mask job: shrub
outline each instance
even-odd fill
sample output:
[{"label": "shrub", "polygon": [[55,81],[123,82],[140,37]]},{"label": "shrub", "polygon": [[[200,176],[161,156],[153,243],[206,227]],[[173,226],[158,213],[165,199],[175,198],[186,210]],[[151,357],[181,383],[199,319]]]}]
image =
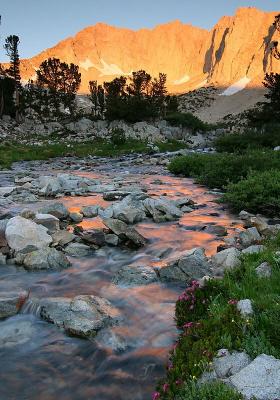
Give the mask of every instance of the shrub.
[{"label": "shrub", "polygon": [[255,172],[250,174],[247,178],[236,183],[232,183],[227,186],[227,191],[223,197],[223,201],[229,203],[232,208],[237,211],[240,211],[244,209],[256,213],[258,212],[273,216],[278,215],[280,211],[280,170],[269,170],[264,172]]},{"label": "shrub", "polygon": [[169,170],[173,173],[195,178],[197,182],[208,186],[212,188],[225,188],[230,183],[236,183],[242,179],[247,177],[251,171],[264,171],[272,169],[280,169],[280,155],[278,152],[270,151],[258,151],[241,154],[229,154],[225,153],[217,154],[193,154],[176,158],[172,160],[169,166]]},{"label": "shrub", "polygon": [[111,133],[111,142],[116,146],[122,145],[126,142],[126,138],[124,130],[121,128],[114,128]]},{"label": "shrub", "polygon": [[280,145],[280,127],[274,126],[270,126],[272,127],[267,127],[265,131],[257,131],[259,132],[252,131],[242,134],[235,134],[225,135],[221,136],[215,140],[214,144],[218,152],[227,152],[231,153],[242,152],[249,150],[247,149],[269,148],[273,148]]},{"label": "shrub", "polygon": [[210,128],[208,124],[205,123],[191,113],[185,113],[175,112],[167,115],[165,118],[172,126],[179,126],[183,127],[188,128],[195,132],[200,131],[205,131]]}]

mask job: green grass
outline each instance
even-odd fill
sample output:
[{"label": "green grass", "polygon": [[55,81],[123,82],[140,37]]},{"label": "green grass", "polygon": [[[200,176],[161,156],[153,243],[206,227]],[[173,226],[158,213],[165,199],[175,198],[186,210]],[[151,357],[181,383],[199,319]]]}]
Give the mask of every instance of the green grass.
[{"label": "green grass", "polygon": [[[111,157],[134,153],[149,153],[150,149],[145,142],[131,139],[125,141],[125,143],[114,145],[110,142],[99,140],[82,144],[77,143],[73,144],[57,143],[52,145],[44,144],[41,146],[28,146],[14,143],[2,145],[0,145],[0,168],[10,168],[13,162],[21,161],[44,160],[58,157],[69,156],[85,157],[89,155],[94,155],[102,157]],[[159,147],[160,151],[175,151],[186,147],[186,144],[176,141],[169,141],[165,143],[154,143]]]},{"label": "green grass", "polygon": [[[226,274],[222,280],[211,280],[202,288],[193,285],[191,289],[187,289],[179,298],[176,305],[176,317],[177,325],[181,332],[177,343],[171,352],[165,380],[158,385],[159,398],[167,400],[175,399],[194,400],[202,399],[215,400],[242,399],[242,396],[230,392],[226,387],[213,385],[208,383],[199,388],[196,383],[203,372],[211,370],[212,359],[220,348],[226,348],[230,350],[245,351],[253,358],[260,354],[264,353],[280,358],[280,352],[280,260],[275,255],[275,251],[279,249],[280,243],[280,236],[274,240],[266,243],[266,249],[263,253],[244,256],[240,267]],[[236,307],[236,302],[242,299],[249,299],[253,302],[254,314],[249,318],[245,318],[240,315]],[[269,262],[272,267],[272,276],[268,278],[258,278],[255,272],[256,267],[265,261]]]}]

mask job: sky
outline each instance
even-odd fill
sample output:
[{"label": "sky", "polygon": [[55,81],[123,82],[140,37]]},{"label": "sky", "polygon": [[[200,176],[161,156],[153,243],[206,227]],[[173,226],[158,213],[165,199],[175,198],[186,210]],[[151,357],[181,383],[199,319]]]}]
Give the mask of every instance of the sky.
[{"label": "sky", "polygon": [[212,28],[222,15],[234,15],[236,8],[254,6],[266,11],[280,11],[280,0],[257,0],[253,1],[247,0],[44,0],[0,0],[0,15],[2,15],[2,23],[0,27],[0,61],[7,61],[3,45],[5,37],[13,33],[20,37],[20,57],[25,58],[33,56],[46,48],[51,47],[61,40],[74,35],[85,27],[101,22],[116,26],[134,29],[145,28],[151,28],[158,24],[165,23],[172,20],[178,19],[183,22],[208,29]]}]

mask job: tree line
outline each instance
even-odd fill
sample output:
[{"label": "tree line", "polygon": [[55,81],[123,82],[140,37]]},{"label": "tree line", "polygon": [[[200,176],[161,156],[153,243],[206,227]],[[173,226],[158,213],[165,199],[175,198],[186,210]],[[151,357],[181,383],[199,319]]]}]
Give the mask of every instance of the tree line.
[{"label": "tree line", "polygon": [[[15,117],[18,122],[30,110],[34,110],[40,115],[47,117],[65,115],[65,110],[71,115],[75,115],[76,96],[81,84],[81,74],[79,70],[79,66],[72,63],[68,64],[56,58],[50,58],[42,62],[37,71],[35,81],[30,80],[27,85],[22,85],[20,71],[20,63],[19,50],[20,38],[15,35],[9,35],[5,41],[4,48],[10,60],[9,67],[5,69],[0,64],[0,118],[5,114]],[[129,76],[120,76],[109,82],[105,82],[101,85],[96,81],[89,81],[89,98],[92,103],[92,116],[97,119],[118,120],[122,119],[131,122],[160,118],[164,118],[168,112],[177,112],[178,105],[176,96],[168,95],[166,84],[167,80],[166,74],[159,73],[158,77],[154,78],[144,70],[134,72]],[[267,90],[266,96],[269,102],[264,105],[264,112],[270,112],[280,113],[280,74],[271,72],[266,74],[263,83]],[[280,61],[280,52],[278,42],[271,42],[271,56]],[[280,31],[280,14],[275,17],[273,25],[275,31]]]},{"label": "tree line", "polygon": [[[30,80],[24,87],[21,82],[19,53],[18,49],[20,41],[18,36],[12,35],[6,38],[4,47],[10,59],[10,66],[6,69],[0,67],[0,74],[2,78],[0,82],[0,118],[4,113],[14,116],[18,122],[28,110],[33,109],[39,114],[46,117],[62,115],[67,110],[72,116],[75,112],[76,96],[81,84],[81,74],[78,66],[72,63],[68,64],[56,58],[50,58],[42,62],[37,71],[35,80]],[[110,82],[104,82],[102,86],[95,81],[89,81],[89,98],[92,103],[92,113],[94,118],[111,120],[118,119],[123,119],[129,122],[135,122],[155,118],[164,117],[168,110],[176,111],[177,107],[176,97],[168,96],[166,85],[167,76],[161,72],[156,79],[142,69],[127,77],[121,76]]]}]

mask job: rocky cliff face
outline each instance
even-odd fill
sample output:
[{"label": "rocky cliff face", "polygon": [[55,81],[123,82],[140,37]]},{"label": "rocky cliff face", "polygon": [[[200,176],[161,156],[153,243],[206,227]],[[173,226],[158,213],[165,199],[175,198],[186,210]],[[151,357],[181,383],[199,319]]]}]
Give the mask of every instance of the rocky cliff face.
[{"label": "rocky cliff face", "polygon": [[254,8],[242,8],[237,10],[236,15],[232,17],[223,17],[210,32],[206,30],[187,25],[177,21],[158,26],[152,30],[144,29],[137,31],[109,26],[101,23],[83,30],[76,35],[61,42],[53,48],[49,49],[30,59],[22,61],[22,77],[27,80],[35,76],[35,72],[42,61],[49,57],[57,57],[67,62],[72,62],[79,65],[82,75],[82,83],[81,92],[87,92],[89,80],[108,81],[120,75],[128,75],[134,70],[144,69],[153,75],[163,72],[168,75],[168,86],[171,91],[181,93],[189,89],[197,88],[209,83],[225,88],[241,80],[241,85],[259,86],[265,72],[273,70],[280,70],[280,63],[271,59],[269,50],[271,41],[279,39],[279,34],[271,27],[276,13],[267,13]]}]

